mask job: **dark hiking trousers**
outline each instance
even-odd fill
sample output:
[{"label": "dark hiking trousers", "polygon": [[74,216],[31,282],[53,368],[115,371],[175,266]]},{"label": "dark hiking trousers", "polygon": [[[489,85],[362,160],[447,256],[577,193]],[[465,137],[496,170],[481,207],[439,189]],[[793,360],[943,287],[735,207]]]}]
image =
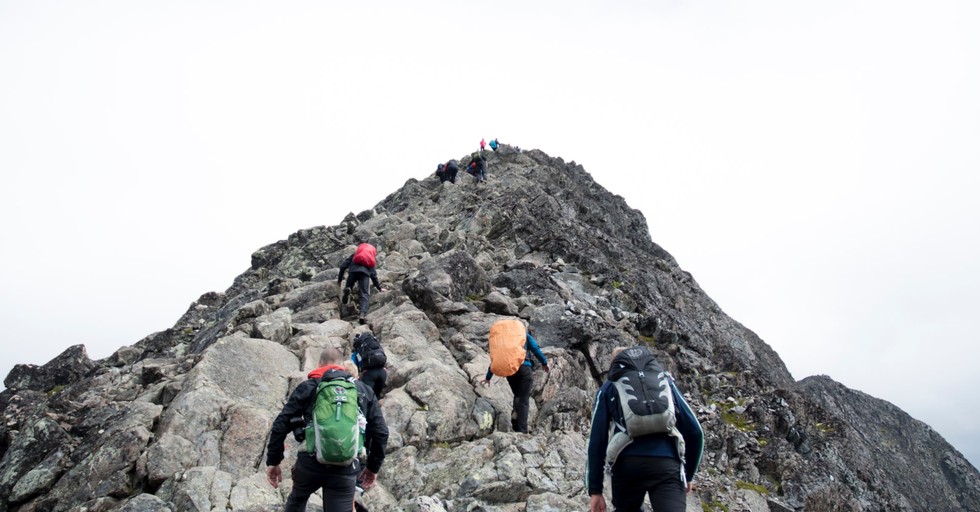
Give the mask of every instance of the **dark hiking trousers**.
[{"label": "dark hiking trousers", "polygon": [[305,452],[300,452],[292,471],[293,488],[288,497],[284,508],[284,512],[305,512],[308,499],[317,489],[322,489],[323,505],[323,512],[351,512],[353,508],[356,482],[356,474],[342,474],[339,467],[318,463],[313,456]]},{"label": "dark hiking trousers", "polygon": [[387,371],[383,368],[372,368],[370,369],[364,369],[360,374],[360,380],[374,391],[377,398],[380,399],[386,383],[387,375]]},{"label": "dark hiking trousers", "polygon": [[670,457],[624,456],[617,459],[612,471],[611,486],[613,507],[616,512],[635,512],[640,510],[646,495],[649,495],[654,512],[686,512],[686,490],[680,475],[680,461]]},{"label": "dark hiking trousers", "polygon": [[528,433],[529,402],[533,383],[533,371],[531,366],[522,364],[518,371],[513,375],[506,377],[514,396],[512,416],[512,430],[516,432]]},{"label": "dark hiking trousers", "polygon": [[349,289],[353,287],[355,283],[357,284],[360,297],[359,310],[359,317],[365,317],[368,313],[371,284],[371,279],[369,274],[358,272],[349,272],[345,287]]}]

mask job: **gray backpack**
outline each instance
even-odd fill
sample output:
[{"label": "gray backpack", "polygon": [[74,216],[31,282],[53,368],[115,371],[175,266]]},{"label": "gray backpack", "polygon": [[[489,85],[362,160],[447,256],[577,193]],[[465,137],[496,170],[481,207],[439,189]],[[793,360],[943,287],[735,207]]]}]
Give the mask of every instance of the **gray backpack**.
[{"label": "gray backpack", "polygon": [[678,454],[683,461],[684,455],[684,439],[676,427],[676,409],[671,388],[671,376],[656,360],[648,348],[643,346],[637,346],[626,349],[614,358],[608,376],[615,391],[615,401],[619,404],[622,411],[622,424],[614,420],[610,426],[610,437],[606,455],[606,470],[610,471],[618,456],[635,438],[649,434],[666,433],[676,438]]}]

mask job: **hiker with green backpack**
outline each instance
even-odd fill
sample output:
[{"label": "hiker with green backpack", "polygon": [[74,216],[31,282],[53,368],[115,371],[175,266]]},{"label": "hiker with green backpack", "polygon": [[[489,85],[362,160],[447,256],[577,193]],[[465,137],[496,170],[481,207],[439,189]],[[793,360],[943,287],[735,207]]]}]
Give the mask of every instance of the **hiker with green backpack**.
[{"label": "hiker with green backpack", "polygon": [[[384,459],[388,436],[388,428],[374,392],[343,369],[344,359],[340,349],[330,347],[321,352],[319,367],[308,374],[308,378],[295,389],[273,423],[268,443],[266,460],[268,481],[275,489],[282,482],[282,472],[279,466],[284,457],[284,442],[290,431],[302,444],[292,471],[292,489],[283,508],[287,512],[304,511],[310,495],[322,488],[323,512],[349,512],[353,510],[356,487],[366,490],[373,486]],[[360,459],[366,456],[366,464]]]},{"label": "hiker with green backpack", "polygon": [[611,474],[612,505],[617,512],[642,510],[643,501],[648,494],[651,504],[656,512],[684,512],[686,508],[686,495],[692,488],[691,482],[696,474],[703,451],[704,433],[695,415],[668,374],[646,346],[615,348],[607,380],[598,390],[593,410],[586,470],[586,483],[590,501],[590,512],[606,512],[606,503],[603,494],[604,472]]},{"label": "hiker with green backpack", "polygon": [[532,355],[540,361],[545,372],[551,372],[545,357],[534,338],[528,331],[522,320],[515,318],[506,318],[495,321],[490,328],[489,339],[489,353],[491,361],[483,383],[484,386],[489,386],[493,375],[506,377],[514,396],[511,422],[513,432],[528,433],[528,420],[530,405],[530,397],[534,380]]},{"label": "hiker with green backpack", "polygon": [[467,167],[466,172],[474,177],[477,183],[486,182],[486,174],[487,160],[482,152],[475,152],[471,155],[471,159]]}]

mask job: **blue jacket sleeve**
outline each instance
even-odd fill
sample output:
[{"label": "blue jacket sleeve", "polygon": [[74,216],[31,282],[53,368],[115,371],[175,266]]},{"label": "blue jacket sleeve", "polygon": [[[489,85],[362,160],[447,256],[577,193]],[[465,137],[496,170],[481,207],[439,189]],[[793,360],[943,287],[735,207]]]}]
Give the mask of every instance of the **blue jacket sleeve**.
[{"label": "blue jacket sleeve", "polygon": [[526,334],[527,347],[536,358],[540,361],[542,365],[547,365],[547,360],[545,356],[538,345],[534,337],[529,333]]},{"label": "blue jacket sleeve", "polygon": [[602,494],[605,462],[605,455],[608,443],[609,419],[606,395],[609,390],[609,386],[604,384],[597,393],[593,410],[587,455],[587,462],[585,474],[587,491],[589,495]]},{"label": "blue jacket sleeve", "polygon": [[671,380],[671,386],[677,411],[677,427],[684,439],[685,445],[684,467],[687,480],[692,481],[698,469],[703,452],[704,436],[702,428],[696,416],[684,399],[675,384]]}]

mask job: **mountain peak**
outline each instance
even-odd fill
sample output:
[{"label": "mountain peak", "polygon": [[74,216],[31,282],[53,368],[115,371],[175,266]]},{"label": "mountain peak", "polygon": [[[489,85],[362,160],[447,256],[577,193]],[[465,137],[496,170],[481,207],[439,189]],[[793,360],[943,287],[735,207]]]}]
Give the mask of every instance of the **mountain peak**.
[{"label": "mountain peak", "polygon": [[[372,510],[587,509],[583,482],[591,406],[615,346],[646,344],[673,374],[706,431],[705,457],[688,505],[710,510],[980,510],[980,474],[936,433],[892,405],[818,376],[796,383],[777,354],[755,334],[726,315],[664,249],[652,241],[645,217],[595,182],[581,166],[536,150],[521,151],[506,145],[487,155],[487,182],[479,183],[461,171],[455,183],[411,179],[373,208],[347,215],[338,225],[307,228],[253,252],[250,265],[225,292],[204,293],[173,326],[99,361],[90,361],[78,345],[43,367],[17,366],[4,382],[8,389],[1,394],[0,510],[278,510],[283,497],[265,482],[262,453],[272,421],[291,390],[315,367],[320,349],[334,345],[349,354],[353,336],[370,328],[384,343],[391,367],[383,410],[392,435],[378,486],[360,498]],[[526,319],[549,360],[550,377],[536,372],[529,435],[510,432],[511,391],[505,385],[479,386],[488,365],[487,333],[492,322],[503,315]],[[337,269],[361,239],[378,246],[378,274],[387,291],[372,295],[367,327],[340,315]]]}]

